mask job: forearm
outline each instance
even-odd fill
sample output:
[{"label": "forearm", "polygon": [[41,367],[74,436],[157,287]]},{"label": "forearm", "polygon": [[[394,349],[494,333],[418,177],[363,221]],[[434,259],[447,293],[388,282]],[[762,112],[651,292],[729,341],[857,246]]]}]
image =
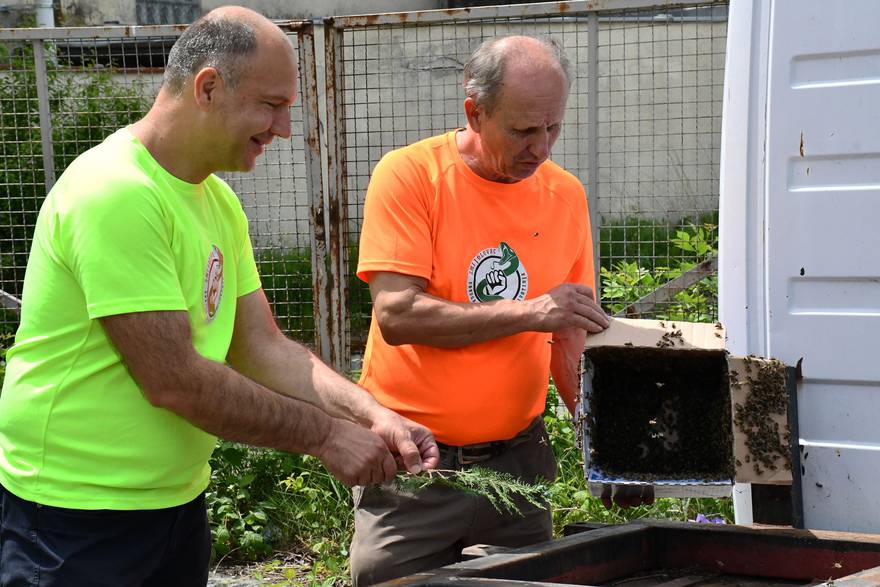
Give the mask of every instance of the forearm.
[{"label": "forearm", "polygon": [[551,352],[551,372],[558,394],[573,416],[575,413],[576,404],[579,400],[580,383],[580,360],[584,349],[586,333],[579,329],[568,329],[553,334],[553,344]]},{"label": "forearm", "polygon": [[177,372],[186,373],[186,377],[173,377],[174,371],[167,371],[172,377],[162,383],[163,393],[147,394],[151,402],[176,413],[198,427],[219,437],[244,443],[318,456],[332,428],[332,419],[308,403],[274,393],[230,368],[194,354],[188,361],[187,368]]},{"label": "forearm", "polygon": [[390,345],[417,344],[443,348],[457,348],[537,329],[528,302],[505,300],[477,304],[459,303],[441,299],[421,291],[410,291],[384,307],[379,320],[383,336]]},{"label": "forearm", "polygon": [[285,396],[305,402],[332,416],[369,426],[372,422],[375,410],[382,408],[366,391],[331,369],[305,347],[287,338],[279,331],[272,340],[231,348],[227,359],[232,367],[252,380]]}]

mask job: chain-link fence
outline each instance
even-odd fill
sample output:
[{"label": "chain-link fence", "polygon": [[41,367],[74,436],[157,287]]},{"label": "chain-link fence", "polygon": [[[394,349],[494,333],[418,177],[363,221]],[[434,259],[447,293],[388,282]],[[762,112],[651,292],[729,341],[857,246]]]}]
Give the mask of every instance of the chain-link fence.
[{"label": "chain-link fence", "polygon": [[[159,88],[167,54],[182,29],[174,26],[64,29],[10,29],[0,32],[0,201],[0,286],[4,310],[0,328],[11,332],[17,325],[16,298],[20,298],[26,261],[38,209],[57,176],[79,154],[97,144],[114,131],[142,117]],[[314,285],[326,279],[323,260],[316,263],[317,248],[312,244],[323,239],[323,208],[320,199],[320,157],[317,147],[317,104],[313,24],[289,22],[286,26],[299,53],[301,98],[291,111],[292,139],[274,141],[251,174],[229,174],[225,177],[242,200],[249,222],[263,284],[281,326],[291,335],[310,344],[321,345],[320,337],[315,338]],[[314,226],[321,232],[315,237]]]},{"label": "chain-link fence", "polygon": [[603,300],[608,310],[633,315],[713,320],[717,313],[713,283],[717,225],[719,151],[727,11],[724,1],[655,6],[648,2],[622,1],[602,3],[607,9],[597,11],[580,2],[476,8],[464,11],[380,15],[332,19],[327,32],[329,85],[337,93],[328,97],[338,117],[329,150],[337,159],[330,181],[337,190],[340,209],[346,216],[343,250],[347,254],[349,346],[355,354],[362,350],[370,313],[369,290],[353,276],[365,193],[372,167],[389,150],[465,125],[461,81],[464,62],[482,41],[501,35],[524,34],[553,37],[572,60],[575,72],[562,133],[553,151],[553,159],[581,179],[588,191],[594,230],[602,246],[596,248]]},{"label": "chain-link fence", "polygon": [[[631,315],[714,321],[716,313],[715,267],[720,129],[727,9],[723,0],[656,6],[641,0],[606,0],[597,11],[593,2],[548,3],[326,19],[324,26],[324,54],[315,56],[313,23],[283,22],[299,51],[301,99],[292,110],[293,139],[275,141],[252,173],[226,176],[244,203],[264,286],[284,331],[314,346],[336,367],[345,367],[363,348],[371,310],[368,288],[354,277],[364,194],[373,166],[389,150],[465,125],[461,79],[464,62],[484,39],[515,33],[550,36],[561,44],[575,67],[563,131],[552,158],[582,179],[589,196],[603,302],[610,311]],[[173,26],[0,30],[0,309],[0,327],[10,332],[17,323],[16,307],[37,211],[47,189],[73,157],[144,113],[158,89],[167,53],[181,29]],[[318,98],[326,98],[326,190],[323,186]],[[326,77],[318,81],[316,71],[323,56]]]}]

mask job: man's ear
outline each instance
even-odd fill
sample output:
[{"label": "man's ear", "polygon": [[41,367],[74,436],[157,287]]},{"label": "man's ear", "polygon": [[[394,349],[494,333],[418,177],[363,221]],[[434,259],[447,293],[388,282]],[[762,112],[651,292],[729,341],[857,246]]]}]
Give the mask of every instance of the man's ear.
[{"label": "man's ear", "polygon": [[209,108],[214,104],[218,96],[218,93],[225,89],[224,81],[215,67],[203,67],[195,76],[193,82],[193,93],[195,101],[198,105],[204,108]]},{"label": "man's ear", "polygon": [[464,102],[465,112],[469,127],[475,132],[479,134],[482,123],[486,116],[484,109],[475,102],[472,97],[467,97]]}]

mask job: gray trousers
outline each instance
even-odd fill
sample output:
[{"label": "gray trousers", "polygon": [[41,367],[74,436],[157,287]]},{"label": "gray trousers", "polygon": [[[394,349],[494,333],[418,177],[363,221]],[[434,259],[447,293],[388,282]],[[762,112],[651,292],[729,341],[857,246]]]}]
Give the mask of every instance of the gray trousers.
[{"label": "gray trousers", "polygon": [[[524,516],[497,512],[485,497],[470,495],[436,484],[416,493],[402,492],[391,486],[374,485],[354,488],[355,518],[355,532],[350,550],[352,579],[355,587],[368,585],[451,564],[461,560],[461,549],[474,544],[487,544],[511,547],[523,546],[552,539],[552,519],[549,509],[538,508],[517,497],[517,504]],[[556,479],[556,462],[541,417],[511,441],[508,450],[476,465],[504,472],[530,482],[540,477],[549,482]],[[474,465],[459,466],[452,451],[441,451],[440,469],[462,468]]]}]

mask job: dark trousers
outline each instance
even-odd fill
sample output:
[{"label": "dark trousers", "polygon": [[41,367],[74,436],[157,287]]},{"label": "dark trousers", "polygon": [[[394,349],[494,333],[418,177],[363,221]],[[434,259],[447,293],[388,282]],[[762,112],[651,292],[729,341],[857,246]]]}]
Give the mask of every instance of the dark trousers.
[{"label": "dark trousers", "polygon": [[207,514],[203,495],[184,505],[166,509],[126,511],[108,510],[77,510],[47,506],[20,499],[0,486],[0,587],[92,587],[205,586],[207,582],[211,545]]}]

